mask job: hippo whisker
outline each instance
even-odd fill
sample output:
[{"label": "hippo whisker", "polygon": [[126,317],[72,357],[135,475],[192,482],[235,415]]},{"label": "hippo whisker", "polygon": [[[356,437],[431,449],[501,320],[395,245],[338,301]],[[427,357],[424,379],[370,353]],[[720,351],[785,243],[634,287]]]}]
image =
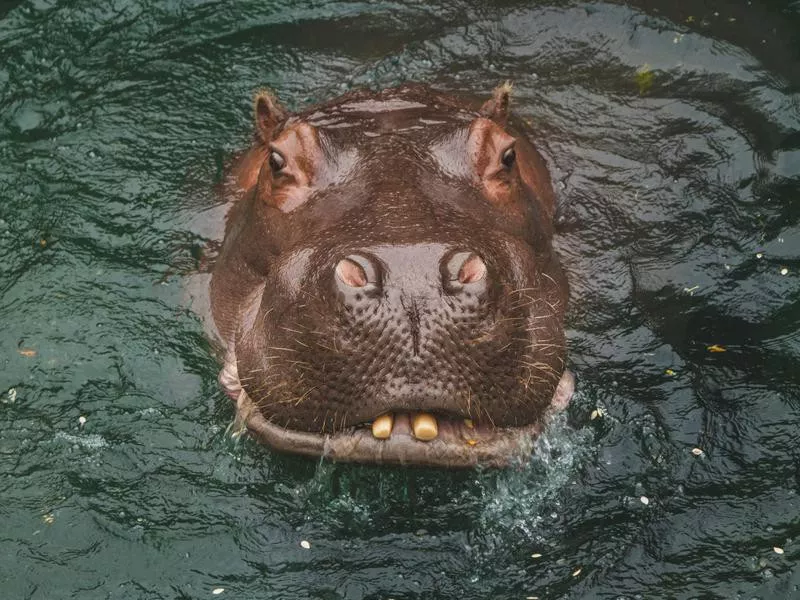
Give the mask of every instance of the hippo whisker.
[{"label": "hippo whisker", "polygon": [[539,340],[535,342],[529,343],[525,348],[535,351],[554,349],[558,350],[562,347],[557,344],[540,342]]},{"label": "hippo whisker", "polygon": [[532,369],[535,369],[540,372],[549,374],[554,375],[558,378],[560,378],[561,374],[556,372],[554,368],[550,365],[546,363],[539,363],[541,362],[531,363],[523,360],[519,360],[518,363],[519,364]]},{"label": "hippo whisker", "polygon": [[294,348],[278,347],[274,347],[272,346],[268,348],[271,350],[276,350],[290,352],[298,352],[298,350]]},{"label": "hippo whisker", "polygon": [[308,398],[309,395],[317,389],[317,387],[316,386],[307,390],[303,395],[298,398],[294,405],[297,406]]},{"label": "hippo whisker", "polygon": [[545,272],[541,272],[540,275],[548,279],[558,288],[558,282],[549,274]]},{"label": "hippo whisker", "polygon": [[491,424],[492,428],[495,428],[496,426],[491,413],[490,411],[480,404],[478,404],[478,408],[480,412],[481,409],[485,413],[488,420]]},{"label": "hippo whisker", "polygon": [[287,331],[294,333],[301,334],[305,333],[304,331],[300,331],[300,330],[289,328],[291,327],[282,326],[281,329]]},{"label": "hippo whisker", "polygon": [[522,287],[524,288],[519,288],[509,291],[508,294],[509,295],[526,292],[532,291],[536,291],[539,289],[535,287]]}]

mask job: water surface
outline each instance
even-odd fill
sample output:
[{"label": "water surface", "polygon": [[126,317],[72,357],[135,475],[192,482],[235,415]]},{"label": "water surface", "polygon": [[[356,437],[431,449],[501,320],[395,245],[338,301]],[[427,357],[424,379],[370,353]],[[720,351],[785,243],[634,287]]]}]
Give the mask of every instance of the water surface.
[{"label": "water surface", "polygon": [[[0,4],[0,592],[4,598],[186,598],[345,599],[800,598],[800,285],[800,5],[796,2],[463,2],[75,2],[41,0]],[[568,328],[570,365],[579,378],[579,391],[568,413],[552,423],[526,468],[508,472],[448,472],[335,465],[281,455],[225,434],[233,411],[215,382],[218,363],[183,290],[214,230],[215,186],[229,158],[249,141],[252,91],[267,85],[292,109],[362,86],[381,87],[415,79],[458,94],[483,95],[506,78],[515,81],[514,109],[536,129],[562,201],[558,245],[573,286]]]}]

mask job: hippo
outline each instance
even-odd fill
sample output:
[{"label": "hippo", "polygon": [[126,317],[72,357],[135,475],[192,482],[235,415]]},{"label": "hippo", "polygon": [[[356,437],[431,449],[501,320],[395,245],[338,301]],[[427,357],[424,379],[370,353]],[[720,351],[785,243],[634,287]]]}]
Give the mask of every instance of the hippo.
[{"label": "hippo", "polygon": [[527,459],[549,413],[565,408],[575,387],[573,377],[565,367],[564,319],[569,285],[552,245],[556,202],[546,164],[519,120],[509,113],[510,84],[499,85],[485,103],[461,100],[418,83],[378,91],[359,90],[291,115],[269,91],[257,92],[254,103],[255,143],[236,160],[223,187],[230,204],[222,244],[211,274],[209,292],[213,322],[225,353],[219,382],[235,403],[238,428],[279,451],[340,461],[437,467],[505,467]]}]

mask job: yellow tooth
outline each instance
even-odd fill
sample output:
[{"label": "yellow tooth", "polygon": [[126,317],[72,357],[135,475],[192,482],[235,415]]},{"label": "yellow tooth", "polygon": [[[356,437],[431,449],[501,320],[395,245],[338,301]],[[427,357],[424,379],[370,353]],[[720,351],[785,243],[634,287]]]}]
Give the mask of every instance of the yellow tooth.
[{"label": "yellow tooth", "polygon": [[472,420],[467,418],[463,420],[465,427],[469,428],[467,429],[472,429],[474,428],[474,424]]},{"label": "yellow tooth", "polygon": [[412,427],[415,438],[416,438],[422,441],[429,441],[435,439],[438,435],[438,425],[435,417],[428,413],[418,413],[413,417]]},{"label": "yellow tooth", "polygon": [[391,436],[394,418],[392,414],[385,414],[375,419],[372,425],[372,433],[375,438],[382,439],[387,439]]}]

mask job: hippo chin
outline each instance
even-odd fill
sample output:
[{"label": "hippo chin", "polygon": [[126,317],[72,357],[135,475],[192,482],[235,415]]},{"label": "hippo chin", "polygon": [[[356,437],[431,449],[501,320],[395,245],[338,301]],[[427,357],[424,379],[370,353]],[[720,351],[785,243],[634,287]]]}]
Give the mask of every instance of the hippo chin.
[{"label": "hippo chin", "polygon": [[508,114],[509,85],[500,86],[482,106],[472,106],[418,84],[378,92],[358,91],[292,116],[268,92],[259,93],[255,100],[256,143],[237,162],[225,187],[232,206],[227,218],[224,241],[210,281],[212,317],[227,353],[219,381],[236,403],[238,424],[275,449],[336,460],[455,467],[506,466],[526,457],[547,413],[565,407],[573,392],[573,378],[565,368],[564,314],[569,286],[552,248],[554,196],[544,160]]}]

